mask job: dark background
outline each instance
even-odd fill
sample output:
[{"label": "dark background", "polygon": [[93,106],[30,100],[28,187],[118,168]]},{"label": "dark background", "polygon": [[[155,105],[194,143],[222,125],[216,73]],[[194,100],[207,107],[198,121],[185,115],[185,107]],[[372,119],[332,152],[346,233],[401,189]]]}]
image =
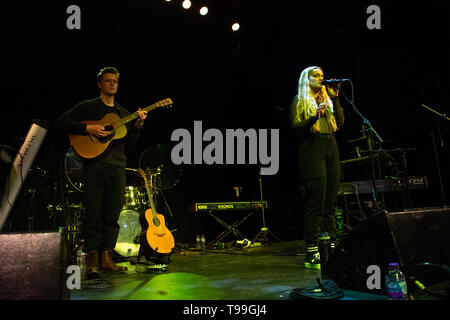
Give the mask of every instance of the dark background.
[{"label": "dark background", "polygon": [[[181,1],[60,1],[51,6],[29,1],[2,7],[1,31],[2,51],[2,112],[1,143],[18,149],[33,120],[37,118],[53,121],[62,113],[78,102],[98,95],[95,76],[103,66],[116,66],[121,74],[117,100],[131,112],[167,97],[173,98],[174,107],[150,113],[138,145],[129,153],[129,167],[137,168],[142,151],[157,144],[173,146],[169,136],[177,128],[185,128],[193,132],[193,120],[203,120],[203,129],[250,128],[280,128],[280,167],[277,175],[262,177],[264,199],[269,201],[268,226],[282,238],[301,238],[301,206],[298,202],[295,145],[288,126],[288,106],[296,91],[297,81],[301,71],[311,65],[322,66],[326,78],[350,78],[354,86],[355,104],[385,141],[384,148],[416,148],[407,153],[408,174],[428,177],[429,189],[413,192],[414,207],[441,206],[442,202],[432,135],[436,134],[436,151],[439,158],[445,191],[448,196],[449,124],[420,105],[426,105],[442,113],[448,113],[449,65],[449,11],[444,1],[396,2],[380,1],[209,1],[210,11],[206,17],[198,15],[195,0],[190,10],[181,9]],[[165,193],[174,215],[167,218],[174,229],[178,228],[178,241],[192,241],[197,232],[204,232],[209,239],[222,229],[208,215],[200,218],[188,210],[190,203],[236,200],[232,186],[243,186],[242,200],[258,200],[260,196],[258,177],[259,165],[186,165],[177,169],[182,170],[179,182]],[[37,183],[40,190],[58,180],[58,169],[68,148],[67,137],[51,127],[35,163],[50,173]],[[362,120],[342,97],[347,123],[336,133],[343,160],[355,157],[353,144],[347,141],[360,136]],[[368,30],[366,7],[375,3],[381,7],[381,30]],[[81,7],[81,30],[68,30],[66,9],[71,3]],[[367,164],[358,163],[344,167],[346,181],[367,179]],[[245,228],[251,237],[259,231],[261,219],[255,215]],[[240,17],[241,30],[233,33],[230,28],[234,14]],[[350,84],[344,83],[341,90],[351,97]],[[240,214],[230,213],[227,219],[234,219]],[[403,164],[395,153],[400,172]],[[31,174],[27,185],[35,183]]]}]

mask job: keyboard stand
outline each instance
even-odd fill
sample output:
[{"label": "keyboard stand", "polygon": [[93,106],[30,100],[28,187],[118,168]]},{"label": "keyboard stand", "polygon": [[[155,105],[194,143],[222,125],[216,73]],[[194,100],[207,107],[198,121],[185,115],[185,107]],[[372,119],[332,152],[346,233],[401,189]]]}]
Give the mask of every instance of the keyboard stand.
[{"label": "keyboard stand", "polygon": [[258,210],[260,208],[254,208],[256,209],[252,209],[250,213],[246,215],[243,219],[234,222],[233,224],[229,225],[222,220],[210,212],[207,213],[212,217],[219,223],[226,228],[227,228],[227,231],[224,231],[217,236],[211,243],[210,242],[206,248],[206,249],[210,249],[214,247],[217,243],[227,236],[232,232],[237,236],[241,237],[243,239],[249,239],[236,228],[240,225]]}]

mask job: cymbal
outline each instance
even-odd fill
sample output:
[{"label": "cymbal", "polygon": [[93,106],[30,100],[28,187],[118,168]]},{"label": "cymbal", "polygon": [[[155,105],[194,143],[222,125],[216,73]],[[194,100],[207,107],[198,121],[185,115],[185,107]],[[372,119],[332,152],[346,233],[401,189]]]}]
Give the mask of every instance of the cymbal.
[{"label": "cymbal", "polygon": [[349,143],[357,142],[359,141],[366,140],[367,138],[367,136],[361,136],[363,137],[359,137],[346,141]]},{"label": "cymbal", "polygon": [[344,164],[354,162],[368,160],[371,158],[368,156],[364,156],[362,157],[361,157],[349,159],[343,160],[339,162],[342,164]]},{"label": "cymbal", "polygon": [[394,148],[392,149],[375,149],[371,151],[367,150],[359,150],[360,155],[361,154],[365,154],[369,153],[375,154],[392,153],[401,152],[412,151],[416,151],[416,148]]}]

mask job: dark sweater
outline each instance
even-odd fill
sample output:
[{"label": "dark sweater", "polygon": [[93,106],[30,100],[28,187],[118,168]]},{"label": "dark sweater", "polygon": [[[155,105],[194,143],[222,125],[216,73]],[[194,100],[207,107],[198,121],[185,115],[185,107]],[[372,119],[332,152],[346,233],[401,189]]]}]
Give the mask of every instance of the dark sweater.
[{"label": "dark sweater", "polygon": [[[86,124],[81,123],[81,121],[95,120],[100,120],[108,113],[116,113],[121,119],[129,114],[128,110],[122,107],[116,102],[113,108],[103,103],[99,97],[91,99],[86,100],[79,103],[59,117],[56,122],[56,126],[62,129],[67,133],[72,134],[87,135],[86,128]],[[140,130],[132,123],[130,122],[126,124],[127,128],[127,134],[124,138],[112,140],[107,149],[100,155],[93,159],[86,160],[87,163],[98,162],[106,163],[123,167],[126,167],[126,163],[127,159],[125,150],[125,146],[130,147],[134,145],[140,136]]]}]

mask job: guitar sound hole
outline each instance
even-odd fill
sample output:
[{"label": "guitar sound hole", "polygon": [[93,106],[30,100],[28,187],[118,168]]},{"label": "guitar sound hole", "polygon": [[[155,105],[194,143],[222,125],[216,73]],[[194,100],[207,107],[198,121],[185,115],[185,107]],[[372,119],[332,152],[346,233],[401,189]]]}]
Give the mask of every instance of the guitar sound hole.
[{"label": "guitar sound hole", "polygon": [[114,136],[115,132],[113,132],[113,133],[105,137],[102,137],[98,138],[98,141],[102,143],[105,143],[111,140]]},{"label": "guitar sound hole", "polygon": [[160,222],[159,219],[155,218],[153,218],[153,224],[158,227],[160,226]]}]

